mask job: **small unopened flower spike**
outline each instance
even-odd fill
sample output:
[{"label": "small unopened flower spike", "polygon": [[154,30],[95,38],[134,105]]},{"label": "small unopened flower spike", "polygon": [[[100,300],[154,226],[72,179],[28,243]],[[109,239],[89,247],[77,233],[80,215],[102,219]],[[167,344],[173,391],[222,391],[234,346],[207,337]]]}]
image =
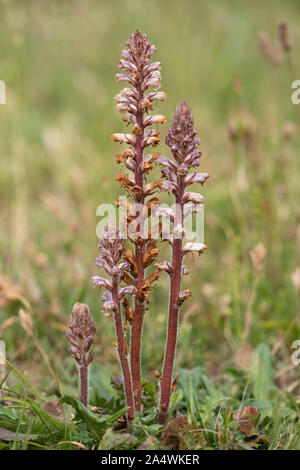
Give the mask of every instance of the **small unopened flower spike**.
[{"label": "small unopened flower spike", "polygon": [[69,330],[67,330],[66,335],[67,340],[72,344],[69,350],[72,356],[75,360],[79,370],[80,388],[80,400],[84,406],[88,406],[88,368],[93,358],[93,354],[89,351],[94,340],[96,329],[88,306],[85,304],[77,302],[73,308],[69,325]]},{"label": "small unopened flower spike", "polygon": [[162,376],[160,382],[159,422],[164,425],[168,416],[172,391],[172,379],[177,339],[177,333],[179,318],[179,310],[182,303],[190,298],[192,294],[190,290],[181,290],[181,283],[183,275],[187,273],[187,268],[182,264],[184,256],[190,252],[201,254],[205,251],[206,247],[203,243],[186,243],[183,247],[184,225],[185,217],[199,211],[204,199],[202,195],[187,190],[188,186],[195,183],[204,184],[208,177],[208,173],[188,173],[200,165],[199,161],[201,154],[198,148],[200,142],[196,135],[193,118],[190,110],[184,100],[177,107],[169,130],[166,139],[166,143],[169,147],[174,158],[173,160],[163,157],[158,157],[158,162],[162,167],[163,182],[161,186],[162,190],[173,193],[175,200],[175,209],[169,220],[173,223],[172,252],[172,263],[166,261],[157,264],[158,270],[165,270],[170,276],[170,294],[167,338]]}]

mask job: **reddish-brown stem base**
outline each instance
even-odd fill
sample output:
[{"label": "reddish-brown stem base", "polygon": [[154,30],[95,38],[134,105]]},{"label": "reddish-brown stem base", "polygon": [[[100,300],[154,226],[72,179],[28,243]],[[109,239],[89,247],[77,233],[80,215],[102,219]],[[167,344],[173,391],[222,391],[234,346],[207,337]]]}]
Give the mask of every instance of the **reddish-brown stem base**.
[{"label": "reddish-brown stem base", "polygon": [[182,263],[182,239],[176,239],[173,244],[172,266],[173,270],[170,280],[170,298],[168,323],[167,338],[162,376],[160,383],[161,390],[160,391],[159,416],[158,420],[160,424],[164,425],[168,417],[171,397],[172,393],[172,378],[174,365],[177,340],[177,336],[179,316],[179,308],[177,304],[177,299],[180,291]]},{"label": "reddish-brown stem base", "polygon": [[134,316],[132,323],[131,334],[131,352],[130,356],[131,362],[131,369],[133,389],[135,408],[136,411],[140,412],[142,405],[142,396],[141,373],[141,344],[144,312],[143,311],[142,305],[138,305],[139,301],[137,300],[135,309]]},{"label": "reddish-brown stem base", "polygon": [[87,407],[88,403],[88,366],[86,365],[82,365],[79,370],[80,378],[80,400],[82,404],[86,407]]},{"label": "reddish-brown stem base", "polygon": [[122,320],[120,306],[120,302],[118,296],[118,285],[114,283],[113,288],[112,294],[116,309],[114,316],[115,327],[117,339],[118,344],[117,349],[123,376],[126,405],[129,409],[127,412],[127,428],[130,429],[130,424],[134,417],[134,404],[131,374],[127,354],[127,348],[126,341],[124,335],[123,325]]},{"label": "reddish-brown stem base", "polygon": [[124,381],[124,387],[126,404],[129,408],[128,412],[127,413],[127,427],[128,431],[130,429],[130,425],[134,417],[134,404],[132,387],[130,370],[129,365],[129,363],[126,355],[120,351],[118,349],[119,358],[123,375]]}]

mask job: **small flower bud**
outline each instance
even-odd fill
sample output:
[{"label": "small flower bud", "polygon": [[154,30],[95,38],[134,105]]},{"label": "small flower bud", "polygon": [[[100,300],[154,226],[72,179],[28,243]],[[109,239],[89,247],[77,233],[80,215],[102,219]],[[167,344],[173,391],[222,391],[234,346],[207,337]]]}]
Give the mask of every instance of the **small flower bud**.
[{"label": "small flower bud", "polygon": [[71,354],[79,366],[87,365],[88,356],[87,355],[94,340],[96,329],[88,306],[85,304],[77,302],[73,308],[69,325],[69,329],[66,333],[66,338],[71,344],[70,350]]},{"label": "small flower bud", "polygon": [[284,50],[289,51],[292,47],[292,41],[288,24],[286,21],[283,21],[279,23],[278,28],[278,35],[279,41],[281,45]]}]

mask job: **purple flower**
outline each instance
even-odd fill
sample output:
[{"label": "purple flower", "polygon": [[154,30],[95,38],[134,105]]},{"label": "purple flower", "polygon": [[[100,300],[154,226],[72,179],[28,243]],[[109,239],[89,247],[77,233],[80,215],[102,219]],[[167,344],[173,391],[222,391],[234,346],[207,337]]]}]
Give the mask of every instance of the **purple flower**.
[{"label": "purple flower", "polygon": [[[188,171],[192,168],[199,166],[199,161],[201,154],[198,148],[200,141],[196,136],[196,132],[191,112],[183,99],[176,109],[171,125],[166,138],[166,143],[170,148],[174,158],[173,161],[165,157],[158,157],[158,163],[163,166],[162,174],[165,179],[162,187],[169,188],[175,194],[178,188],[178,184],[182,178],[179,177],[184,177],[183,183],[185,187],[193,183],[204,183],[208,177],[207,173],[192,174],[188,176]],[[167,186],[169,182],[171,185]],[[175,180],[177,184],[175,185]]]},{"label": "purple flower", "polygon": [[127,261],[122,261],[123,253],[123,247],[119,230],[111,221],[109,221],[103,233],[103,241],[99,243],[100,256],[96,258],[96,265],[104,270],[109,275],[110,279],[99,276],[93,276],[91,280],[94,287],[105,288],[107,291],[102,295],[103,304],[102,309],[106,315],[116,311],[116,306],[113,300],[112,293],[115,288],[119,292],[118,296],[120,300],[127,294],[134,295],[136,291],[135,287],[131,285],[121,288],[120,287],[125,271],[130,265]]}]

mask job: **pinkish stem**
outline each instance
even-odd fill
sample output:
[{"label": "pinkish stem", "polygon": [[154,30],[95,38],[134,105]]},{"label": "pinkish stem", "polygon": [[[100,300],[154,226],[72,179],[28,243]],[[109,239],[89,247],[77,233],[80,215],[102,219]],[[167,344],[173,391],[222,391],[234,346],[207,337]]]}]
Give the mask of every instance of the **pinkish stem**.
[{"label": "pinkish stem", "polygon": [[134,417],[134,404],[132,384],[131,375],[129,365],[126,341],[124,335],[123,325],[122,321],[120,305],[119,296],[118,283],[114,280],[113,284],[112,297],[117,310],[114,313],[114,317],[115,327],[117,339],[117,349],[118,353],[124,381],[124,388],[125,394],[126,404],[129,408],[127,415],[128,420],[127,425],[129,430],[130,424]]},{"label": "pinkish stem", "polygon": [[81,366],[80,367],[79,371],[80,375],[80,400],[85,407],[87,407],[88,403],[88,366],[84,360],[85,363]]},{"label": "pinkish stem", "polygon": [[[145,302],[139,298],[139,293],[144,283],[144,268],[143,264],[144,248],[144,243],[140,246],[136,244],[135,247],[135,258],[138,273],[135,286],[137,290],[137,295],[135,299],[135,306],[131,328],[131,352],[130,356],[131,362],[131,370],[135,408],[140,413],[142,404],[141,366],[141,353],[142,337],[143,323],[145,311]],[[136,184],[142,188],[141,200],[135,202],[142,204],[144,203],[143,184],[143,175],[139,169],[143,159],[143,152],[142,141],[144,137],[143,110],[139,110],[137,114],[137,123],[142,130],[141,134],[137,136],[135,147],[137,159],[135,174],[135,178]],[[139,95],[139,103],[141,103],[143,99],[143,93],[139,85],[137,88]],[[138,225],[137,230],[141,229]]]},{"label": "pinkish stem", "polygon": [[[182,276],[182,261],[183,257],[182,248],[182,238],[174,239],[172,247],[172,271],[170,275],[170,290],[169,309],[168,322],[167,339],[164,360],[162,375],[160,385],[161,388],[160,393],[159,416],[159,424],[165,424],[168,416],[172,391],[172,380],[175,358],[179,317],[179,305],[177,304],[178,296],[180,292]],[[182,224],[183,216],[182,209],[180,202],[183,194],[184,188],[180,185],[178,196],[176,198],[176,210],[174,226]]]}]

